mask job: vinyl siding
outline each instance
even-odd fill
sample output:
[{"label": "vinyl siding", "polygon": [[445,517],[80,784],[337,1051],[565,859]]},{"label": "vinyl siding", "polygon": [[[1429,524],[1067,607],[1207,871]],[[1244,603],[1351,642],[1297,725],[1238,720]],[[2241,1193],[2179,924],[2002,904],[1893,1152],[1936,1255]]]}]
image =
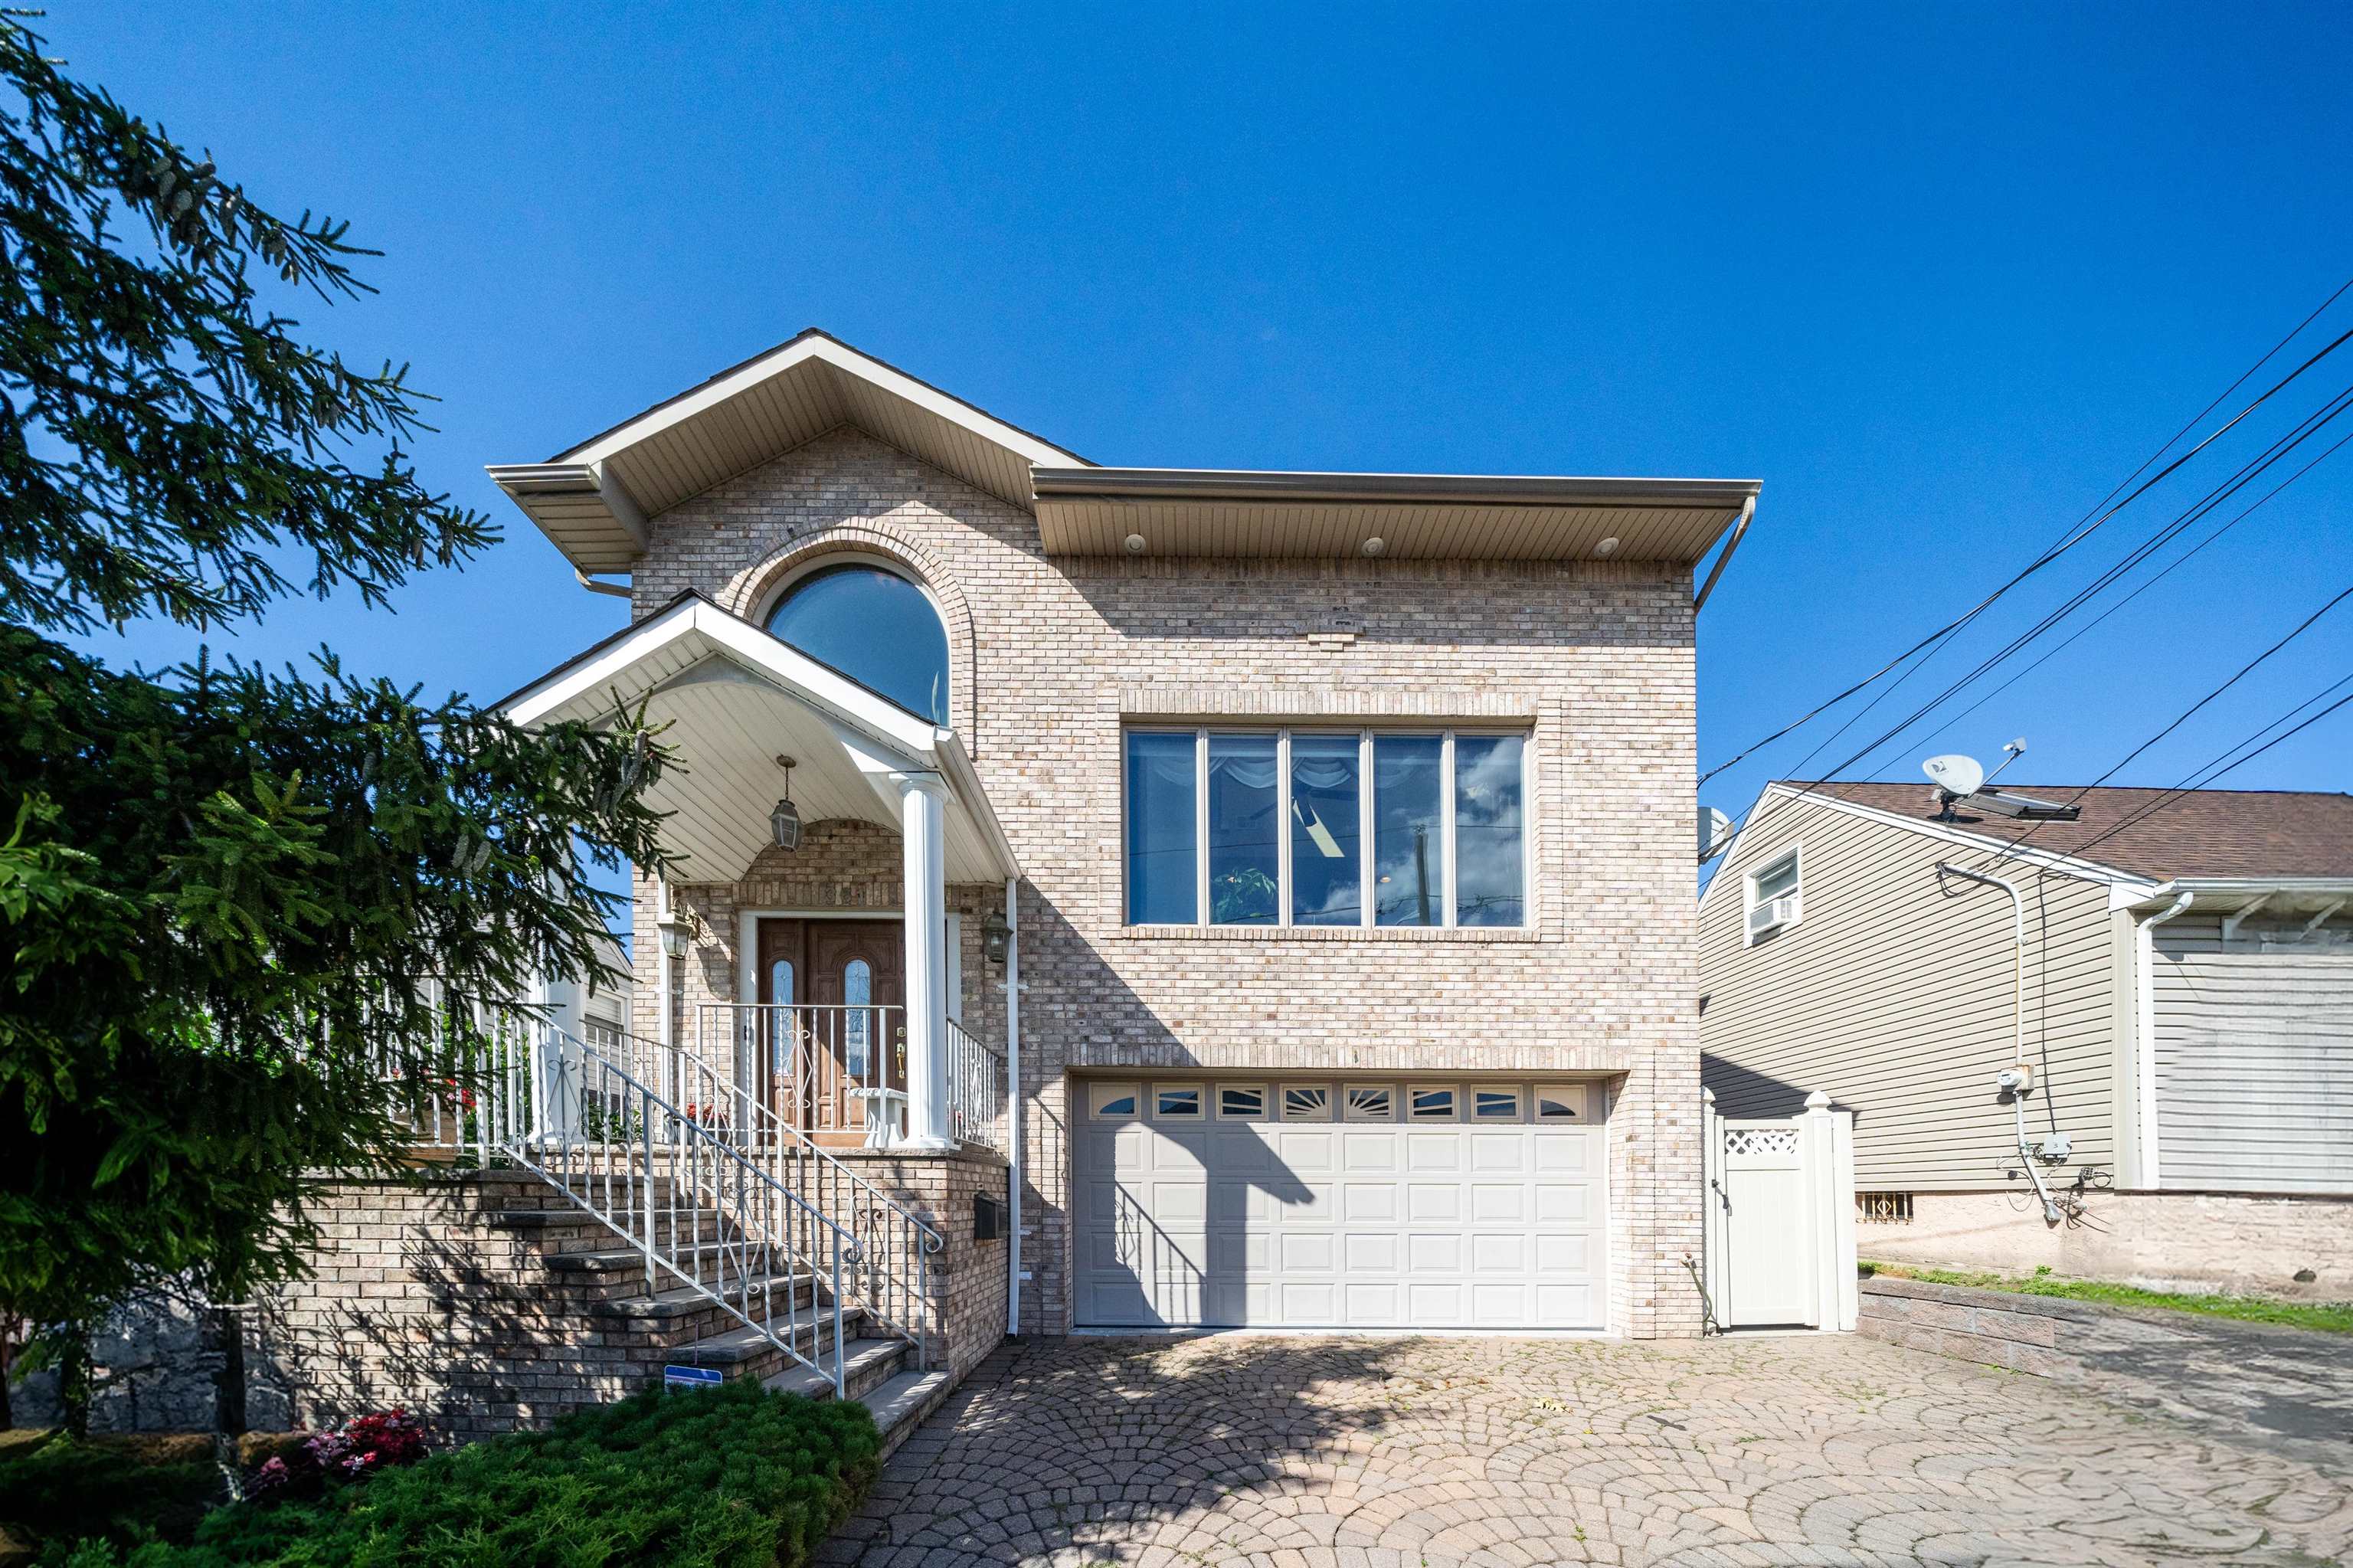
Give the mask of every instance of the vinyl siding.
[{"label": "vinyl siding", "polygon": [[2353,1192],[2353,933],[2345,920],[2305,941],[2288,942],[2252,921],[2225,945],[2219,917],[2192,915],[2163,924],[2151,935],[2161,1187],[2267,1192]]},{"label": "vinyl siding", "polygon": [[[2063,1182],[2085,1165],[2114,1171],[2113,1067],[2115,1014],[2106,885],[2020,866],[1983,866],[1984,853],[1809,801],[1773,800],[1739,836],[1701,909],[1704,1073],[1725,1116],[1791,1115],[1814,1088],[1856,1112],[1857,1186],[1867,1190],[1952,1191],[2011,1186],[2004,1172],[2018,1166],[2013,1114],[1994,1090],[1995,1075],[2012,1059],[2012,905],[2000,889],[1949,879],[1939,892],[1938,860],[2011,878],[2027,897],[2026,1041],[2042,1082],[2028,1107],[2030,1139],[2048,1135],[2052,1116],[2074,1142],[2073,1161],[2053,1172]],[[1742,882],[1795,844],[1803,850],[1802,916],[1796,926],[1745,948]]]}]

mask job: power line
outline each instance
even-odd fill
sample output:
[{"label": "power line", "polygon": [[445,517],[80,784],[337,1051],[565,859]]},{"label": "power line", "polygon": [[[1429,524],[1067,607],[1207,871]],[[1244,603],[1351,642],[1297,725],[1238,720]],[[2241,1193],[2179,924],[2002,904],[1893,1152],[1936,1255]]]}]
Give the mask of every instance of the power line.
[{"label": "power line", "polygon": [[2295,473],[2214,530],[2183,554],[2084,625],[1945,722],[1947,731],[1978,710],[2141,596],[2349,442],[2353,442],[2353,432],[2342,437]]},{"label": "power line", "polygon": [[[2039,638],[2078,608],[2253,480],[2353,406],[2353,385],[2325,403],[2325,412],[2306,417],[2289,435],[2280,439],[2153,536],[2094,578],[2092,584],[2069,599],[1960,678],[1829,770],[1824,777],[1831,779],[1899,736],[1978,678]],[[1805,761],[1821,750],[1819,745]]]},{"label": "power line", "polygon": [[[2087,523],[2080,523],[2021,570],[1958,619],[1927,636],[1874,672],[1698,778],[1702,785],[1873,683],[1930,646],[1949,639],[2011,589],[2083,542],[2115,515],[2238,425],[2316,364],[2353,337],[2351,329],[2326,345],[2205,438]],[[2207,407],[2210,411],[2353,284],[2351,278],[2315,312]],[[2158,457],[2181,439],[2179,432],[2158,450]],[[2146,470],[2155,455],[2135,471],[2136,476]],[[2189,422],[2190,426],[2204,417],[2203,411]]]},{"label": "power line", "polygon": [[2068,852],[2076,857],[2157,812],[2182,795],[2201,789],[2352,703],[2352,692],[2242,756],[2233,756],[2297,713],[2353,683],[2353,673],[2348,673],[2259,729],[2158,796],[2156,800],[2132,812],[2102,833]]},{"label": "power line", "polygon": [[[2075,805],[2141,755],[2179,729],[2181,726],[2294,641],[2353,594],[2353,586],[2343,589],[2274,643],[2240,667],[2221,684],[2199,699],[2090,784],[2081,787],[2065,804]],[[2051,819],[2036,821],[2028,832],[1990,855],[1991,860],[2004,859],[2024,846]]]}]

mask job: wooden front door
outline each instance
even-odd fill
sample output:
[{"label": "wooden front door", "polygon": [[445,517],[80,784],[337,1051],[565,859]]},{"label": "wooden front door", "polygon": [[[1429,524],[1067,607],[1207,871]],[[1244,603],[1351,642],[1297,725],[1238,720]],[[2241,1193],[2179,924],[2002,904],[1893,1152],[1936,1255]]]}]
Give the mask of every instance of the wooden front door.
[{"label": "wooden front door", "polygon": [[905,1087],[903,1052],[903,931],[898,919],[763,918],[758,928],[758,1000],[766,1009],[762,1034],[769,1104],[777,1115],[807,1130],[858,1130],[864,1127],[863,1110],[849,1096],[857,1087]]}]

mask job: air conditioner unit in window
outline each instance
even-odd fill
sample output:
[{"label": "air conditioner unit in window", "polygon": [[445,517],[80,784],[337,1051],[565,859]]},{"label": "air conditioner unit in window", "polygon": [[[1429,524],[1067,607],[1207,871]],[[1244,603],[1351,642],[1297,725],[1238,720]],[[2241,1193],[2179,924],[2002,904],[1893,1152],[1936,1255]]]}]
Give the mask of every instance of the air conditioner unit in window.
[{"label": "air conditioner unit in window", "polygon": [[1747,932],[1753,938],[1794,922],[1798,913],[1798,899],[1791,895],[1758,903],[1750,911],[1747,919]]}]

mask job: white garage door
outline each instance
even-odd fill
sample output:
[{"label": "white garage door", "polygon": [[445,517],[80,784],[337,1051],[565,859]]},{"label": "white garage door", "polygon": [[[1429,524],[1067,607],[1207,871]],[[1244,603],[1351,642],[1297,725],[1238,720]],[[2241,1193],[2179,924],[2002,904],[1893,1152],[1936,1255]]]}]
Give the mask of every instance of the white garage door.
[{"label": "white garage door", "polygon": [[1600,1328],[1605,1316],[1604,1159],[1599,1086],[1582,1084],[1383,1083],[1152,1080],[1081,1084],[1075,1147],[1076,1322],[1086,1327],[1239,1326],[1314,1328]]}]

